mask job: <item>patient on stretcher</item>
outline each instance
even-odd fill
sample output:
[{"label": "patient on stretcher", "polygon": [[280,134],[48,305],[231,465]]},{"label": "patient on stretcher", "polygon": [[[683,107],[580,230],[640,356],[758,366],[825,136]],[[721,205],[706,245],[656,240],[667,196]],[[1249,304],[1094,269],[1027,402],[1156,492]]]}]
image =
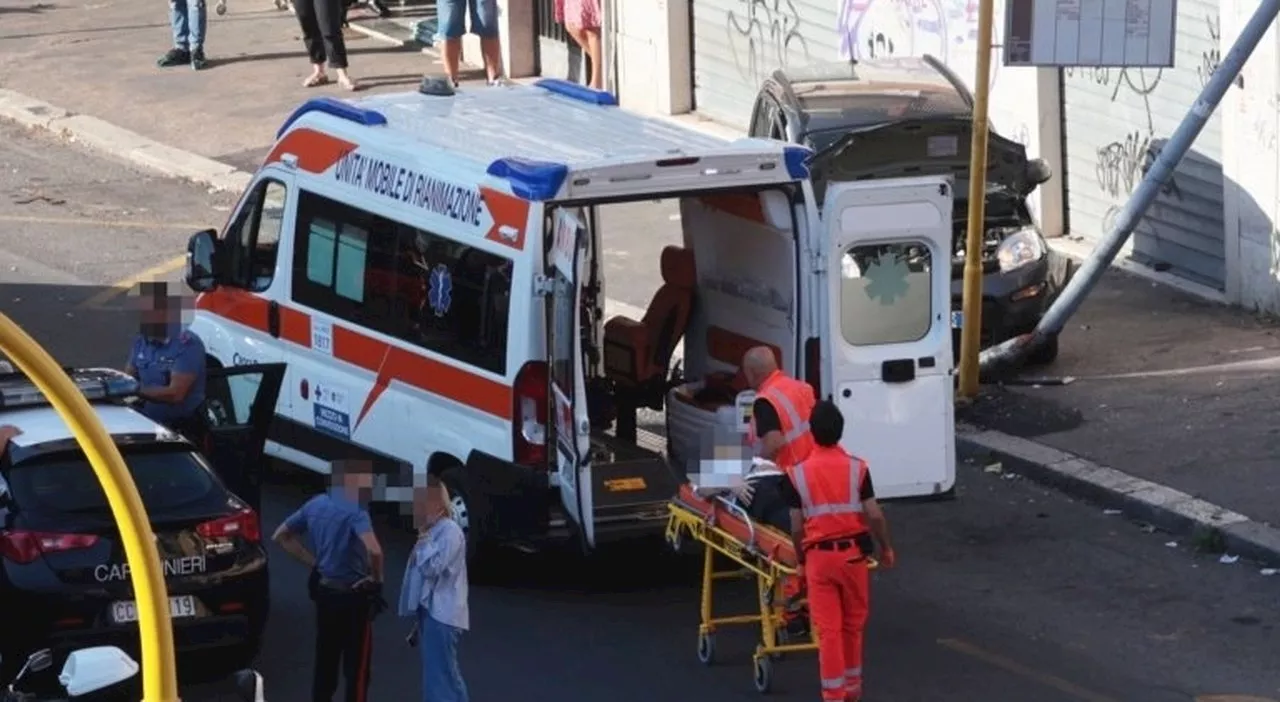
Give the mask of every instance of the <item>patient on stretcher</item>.
[{"label": "patient on stretcher", "polygon": [[701,496],[719,495],[743,508],[754,522],[772,527],[785,535],[790,533],[790,510],[786,496],[786,483],[790,478],[771,461],[757,457],[753,459],[740,487],[732,489],[716,488],[700,488],[696,491]]}]

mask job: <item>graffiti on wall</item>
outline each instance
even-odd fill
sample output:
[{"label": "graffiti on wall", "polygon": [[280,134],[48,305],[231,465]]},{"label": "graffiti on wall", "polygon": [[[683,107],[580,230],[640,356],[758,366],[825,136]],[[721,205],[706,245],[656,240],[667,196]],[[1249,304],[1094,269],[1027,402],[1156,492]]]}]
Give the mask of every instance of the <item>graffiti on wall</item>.
[{"label": "graffiti on wall", "polygon": [[800,14],[793,0],[741,0],[726,15],[731,49],[739,72],[745,80],[751,83],[758,83],[774,70],[785,67],[791,62],[802,64],[810,59],[809,45],[801,30]]},{"label": "graffiti on wall", "polygon": [[[864,59],[888,56],[908,56],[933,55],[954,69],[970,83],[976,54],[979,0],[841,0],[837,29],[841,37],[841,58]],[[993,87],[1001,61],[993,59],[991,66]],[[1000,39],[1000,28],[996,27],[992,41],[998,46]]]},{"label": "graffiti on wall", "polygon": [[[1065,68],[1065,75],[1068,80],[1078,77],[1110,90],[1110,103],[1122,102],[1137,106],[1145,119],[1120,137],[1098,145],[1095,149],[1095,179],[1100,192],[1109,199],[1121,202],[1127,199],[1159,155],[1164,139],[1156,139],[1152,100],[1164,78],[1164,68]],[[1160,194],[1182,200],[1182,195],[1175,176],[1162,189]]]}]

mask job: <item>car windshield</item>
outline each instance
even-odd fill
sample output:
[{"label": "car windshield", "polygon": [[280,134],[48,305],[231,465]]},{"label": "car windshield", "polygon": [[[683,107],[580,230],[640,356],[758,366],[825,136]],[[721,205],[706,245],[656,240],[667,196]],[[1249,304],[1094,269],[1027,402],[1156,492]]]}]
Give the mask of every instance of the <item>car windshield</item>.
[{"label": "car windshield", "polygon": [[[106,496],[91,466],[83,455],[59,454],[22,463],[9,470],[7,478],[15,501],[25,509],[45,513],[93,513],[110,511]],[[218,486],[213,476],[191,452],[186,450],[136,450],[122,452],[147,512],[165,512],[204,500]]]}]

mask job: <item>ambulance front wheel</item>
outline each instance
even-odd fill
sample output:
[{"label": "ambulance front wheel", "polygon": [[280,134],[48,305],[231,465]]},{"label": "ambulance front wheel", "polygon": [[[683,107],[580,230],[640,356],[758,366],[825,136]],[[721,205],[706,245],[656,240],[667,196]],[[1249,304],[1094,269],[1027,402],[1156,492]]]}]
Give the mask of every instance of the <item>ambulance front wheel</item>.
[{"label": "ambulance front wheel", "polygon": [[765,694],[770,692],[772,688],[772,662],[767,655],[759,655],[754,660],[754,682],[756,690],[761,694]]},{"label": "ambulance front wheel", "polygon": [[705,665],[711,666],[715,660],[715,637],[713,633],[706,632],[698,634],[697,651],[698,660]]}]

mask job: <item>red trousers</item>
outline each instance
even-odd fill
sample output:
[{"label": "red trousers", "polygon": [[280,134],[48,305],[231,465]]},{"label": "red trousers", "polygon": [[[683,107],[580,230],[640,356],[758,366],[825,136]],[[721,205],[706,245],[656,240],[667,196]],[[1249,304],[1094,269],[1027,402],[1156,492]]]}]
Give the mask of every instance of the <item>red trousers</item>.
[{"label": "red trousers", "polygon": [[858,554],[856,550],[832,551],[813,549],[806,553],[805,573],[811,621],[816,630],[819,647],[819,664],[823,701],[842,702],[847,699],[857,700],[861,698],[863,635],[869,612],[869,575],[866,561],[849,563],[847,559]]}]

